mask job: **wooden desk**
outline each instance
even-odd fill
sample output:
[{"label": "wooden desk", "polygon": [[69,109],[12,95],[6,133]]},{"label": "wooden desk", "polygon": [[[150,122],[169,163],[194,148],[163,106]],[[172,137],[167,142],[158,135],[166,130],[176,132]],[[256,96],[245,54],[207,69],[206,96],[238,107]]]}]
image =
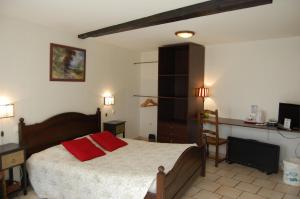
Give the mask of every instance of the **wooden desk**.
[{"label": "wooden desk", "polygon": [[[254,124],[246,123],[242,120],[226,118],[223,118],[219,117],[219,124],[235,126],[237,126],[251,128],[261,129],[270,130],[279,131],[277,130],[288,132],[296,133],[300,133],[300,130],[296,131],[297,130],[290,131],[282,129],[280,129],[276,127],[271,127],[264,125],[258,125]],[[215,119],[211,118],[206,119],[204,120],[209,120],[213,121]]]}]

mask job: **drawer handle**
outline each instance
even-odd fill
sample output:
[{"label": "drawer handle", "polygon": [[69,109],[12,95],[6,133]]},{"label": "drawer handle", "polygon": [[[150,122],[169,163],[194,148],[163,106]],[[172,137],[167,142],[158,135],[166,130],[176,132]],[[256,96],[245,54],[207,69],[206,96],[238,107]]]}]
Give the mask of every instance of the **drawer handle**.
[{"label": "drawer handle", "polygon": [[13,158],[11,161],[13,163],[17,162],[15,161],[17,160]]}]

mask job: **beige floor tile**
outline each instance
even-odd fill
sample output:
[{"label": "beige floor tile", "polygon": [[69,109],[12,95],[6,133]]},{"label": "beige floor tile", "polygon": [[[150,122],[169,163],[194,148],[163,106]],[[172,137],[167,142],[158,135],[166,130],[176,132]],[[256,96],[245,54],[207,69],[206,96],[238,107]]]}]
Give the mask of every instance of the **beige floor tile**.
[{"label": "beige floor tile", "polygon": [[241,191],[231,187],[225,186],[223,186],[219,188],[216,192],[217,193],[224,196],[231,198],[236,198],[242,193]]},{"label": "beige floor tile", "polygon": [[299,194],[300,188],[298,187],[296,187],[284,184],[277,184],[274,190],[277,191],[284,193],[285,193],[296,196]]},{"label": "beige floor tile", "polygon": [[264,197],[254,194],[246,192],[243,192],[240,197],[237,198],[240,199],[266,199]]},{"label": "beige floor tile", "polygon": [[190,187],[184,195],[185,196],[191,197],[195,195],[202,190],[197,187],[191,186],[193,187]]},{"label": "beige floor tile", "polygon": [[272,174],[269,178],[269,180],[277,183],[283,183],[283,174],[284,173],[280,172],[277,174]]},{"label": "beige floor tile", "polygon": [[258,178],[254,180],[253,184],[256,185],[264,187],[269,189],[273,189],[276,185],[277,184],[276,182],[265,179],[260,179]]},{"label": "beige floor tile", "polygon": [[207,172],[210,173],[215,173],[220,170],[216,167],[212,166],[208,166],[206,169]]},{"label": "beige floor tile", "polygon": [[232,171],[234,168],[235,170],[235,168],[231,166],[232,165],[225,163],[227,162],[223,162],[218,165],[219,170],[220,170]]},{"label": "beige floor tile", "polygon": [[221,185],[217,183],[209,181],[205,181],[207,182],[203,182],[196,185],[194,186],[200,189],[203,189],[208,191],[215,192],[219,187],[220,189]]},{"label": "beige floor tile", "polygon": [[258,195],[265,197],[269,199],[282,199],[284,195],[283,193],[268,189],[264,188],[262,188],[258,193]]},{"label": "beige floor tile", "polygon": [[235,179],[224,177],[220,177],[222,178],[219,178],[216,182],[222,185],[233,187],[237,185],[239,182],[238,180],[233,180]]},{"label": "beige floor tile", "polygon": [[299,196],[295,196],[287,194],[286,194],[283,199],[299,199],[300,197]]},{"label": "beige floor tile", "polygon": [[260,188],[260,186],[255,185],[243,182],[239,183],[235,188],[241,190],[241,191],[245,191],[251,193],[255,193],[253,194],[257,193]]},{"label": "beige floor tile", "polygon": [[254,169],[246,167],[241,167],[239,168],[235,168],[234,171],[235,172],[242,175],[249,175],[255,171]]},{"label": "beige floor tile", "polygon": [[210,173],[206,173],[206,175],[204,179],[207,180],[214,182],[222,176]]},{"label": "beige floor tile", "polygon": [[237,174],[237,173],[232,170],[232,171],[223,170],[219,170],[214,174],[229,178],[231,178]]},{"label": "beige floor tile", "polygon": [[255,177],[247,175],[244,175],[238,174],[234,176],[233,179],[244,182],[248,183],[252,183],[255,179]]},{"label": "beige floor tile", "polygon": [[268,179],[270,176],[258,170],[253,171],[250,175],[251,176],[262,179]]},{"label": "beige floor tile", "polygon": [[203,190],[201,191],[194,196],[192,197],[195,199],[220,199],[222,196],[215,193],[210,192],[205,190]]}]

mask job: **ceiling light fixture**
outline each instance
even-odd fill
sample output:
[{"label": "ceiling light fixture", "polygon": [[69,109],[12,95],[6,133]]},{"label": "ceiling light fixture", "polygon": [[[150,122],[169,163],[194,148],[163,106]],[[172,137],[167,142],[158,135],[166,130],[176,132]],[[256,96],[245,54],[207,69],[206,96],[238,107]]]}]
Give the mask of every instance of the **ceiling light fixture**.
[{"label": "ceiling light fixture", "polygon": [[195,34],[195,32],[191,31],[178,31],[174,34],[177,36],[185,39],[193,37]]}]

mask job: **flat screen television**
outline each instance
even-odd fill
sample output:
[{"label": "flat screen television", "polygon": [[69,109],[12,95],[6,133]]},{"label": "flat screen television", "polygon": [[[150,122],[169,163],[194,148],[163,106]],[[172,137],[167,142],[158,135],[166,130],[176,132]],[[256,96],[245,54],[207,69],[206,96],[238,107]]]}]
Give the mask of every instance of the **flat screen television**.
[{"label": "flat screen television", "polygon": [[285,118],[291,119],[291,129],[295,130],[299,130],[300,124],[300,105],[292,104],[283,103],[279,103],[279,107],[278,124],[282,126],[283,126]]}]

